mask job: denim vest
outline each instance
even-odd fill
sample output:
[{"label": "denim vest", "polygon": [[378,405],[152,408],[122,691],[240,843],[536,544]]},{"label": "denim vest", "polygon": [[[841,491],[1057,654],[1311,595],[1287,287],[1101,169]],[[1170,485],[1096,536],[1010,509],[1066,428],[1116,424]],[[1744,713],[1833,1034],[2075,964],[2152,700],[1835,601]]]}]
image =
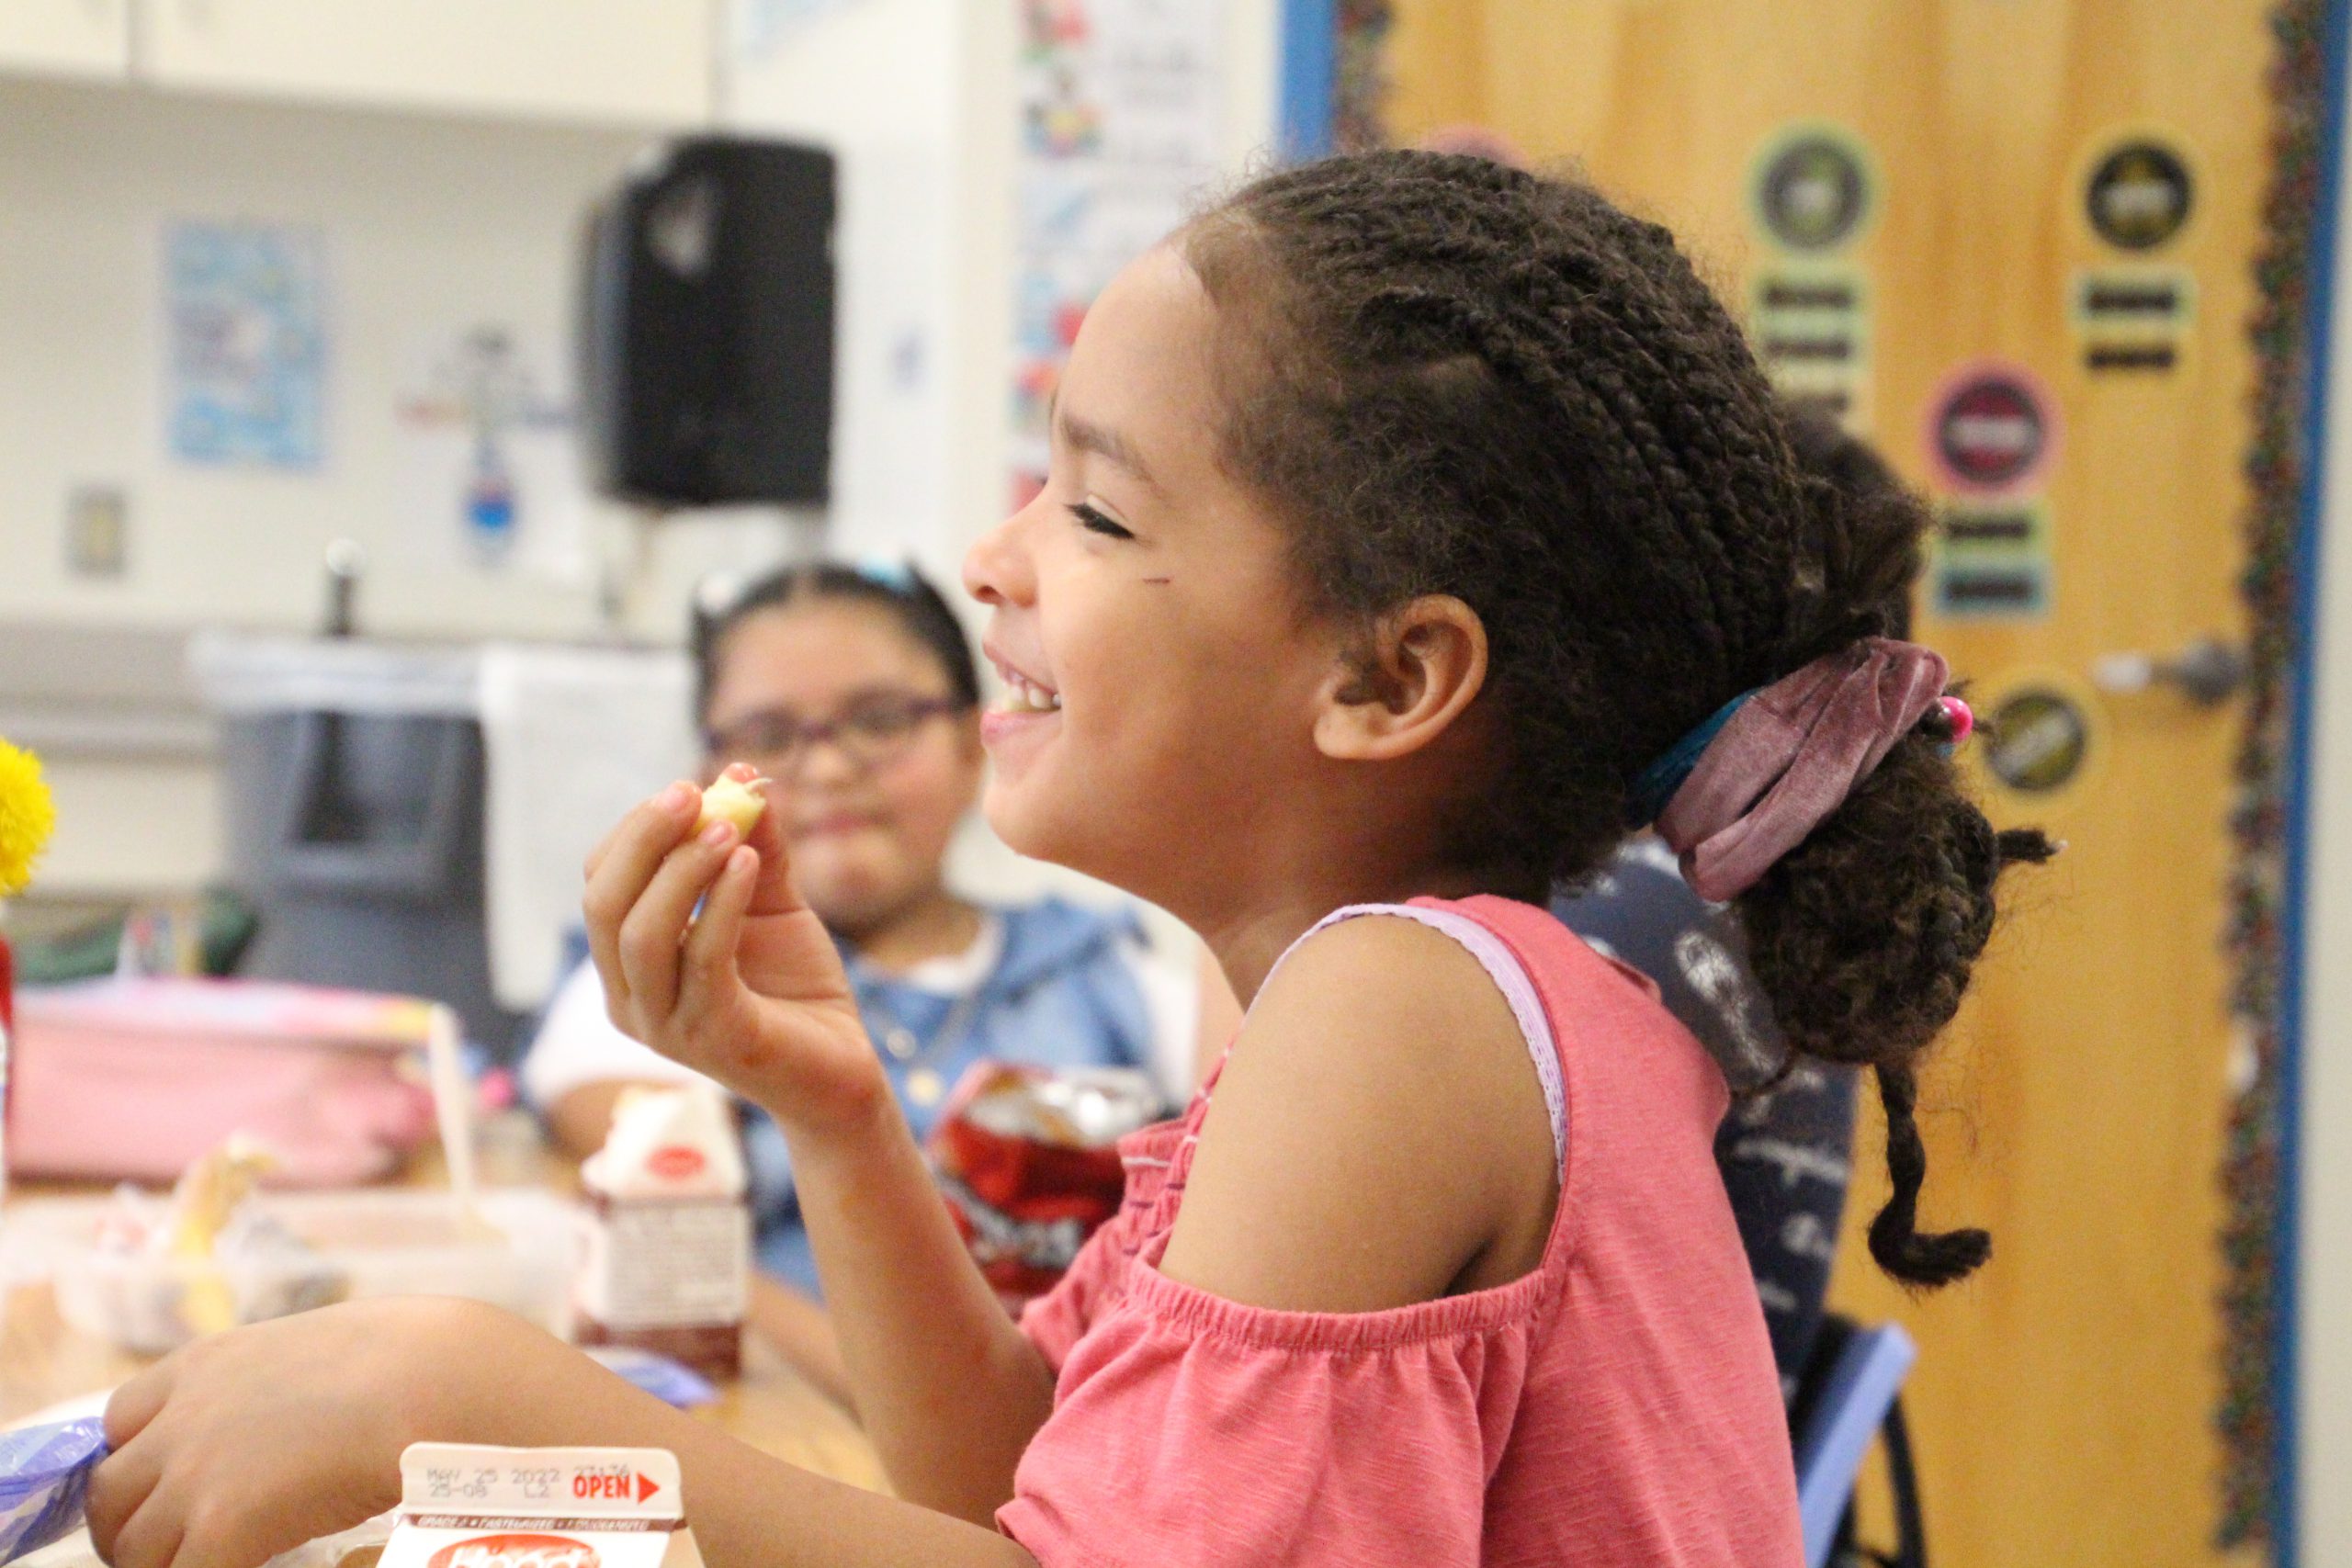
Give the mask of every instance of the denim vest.
[{"label": "denim vest", "polygon": [[[872,969],[843,945],[844,965],[870,1036],[879,1044],[895,1033],[911,1050],[906,1059],[881,1052],[892,1089],[918,1142],[929,1137],[948,1090],[973,1062],[997,1058],[1052,1067],[1151,1066],[1150,1021],[1140,985],[1120,945],[1142,931],[1132,911],[1093,911],[1057,897],[995,911],[1004,937],[997,964],[958,1017],[957,998],[922,989]],[[815,1294],[819,1284],[781,1132],[767,1113],[746,1104],[741,1113],[762,1269]],[[915,1081],[933,1091],[927,1097],[910,1092]]]}]

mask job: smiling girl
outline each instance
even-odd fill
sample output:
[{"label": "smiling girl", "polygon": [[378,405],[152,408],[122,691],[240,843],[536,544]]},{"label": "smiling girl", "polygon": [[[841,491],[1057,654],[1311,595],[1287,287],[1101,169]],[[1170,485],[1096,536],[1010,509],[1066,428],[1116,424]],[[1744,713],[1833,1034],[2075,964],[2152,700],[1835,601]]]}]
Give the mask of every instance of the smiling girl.
[{"label": "smiling girl", "polygon": [[1738,901],[1756,973],[1792,1050],[1869,1065],[1886,1101],[1894,1196],[1871,1230],[1881,1265],[1923,1285],[1962,1275],[1986,1254],[1982,1233],[1922,1234],[1912,1061],[1952,1012],[1990,927],[2001,867],[2048,852],[2038,834],[1996,834],[1956,789],[1941,660],[1884,635],[1883,592],[1827,488],[1801,479],[1770,390],[1730,320],[1661,231],[1581,188],[1456,156],[1396,152],[1328,161],[1260,180],[1126,269],[1091,310],[1060,386],[1049,486],[971,550],[966,582],[993,612],[987,646],[1018,697],[982,721],[997,765],[985,810],[1005,840],[1162,903],[1206,938],[1248,1011],[1228,1055],[1182,1119],[1128,1140],[1129,1203],[1017,1326],[998,1309],[946,1222],[869,1043],[834,945],[795,889],[775,820],[695,836],[694,789],[678,784],[626,818],[591,862],[586,910],[608,1005],[635,1035],[764,1105],[784,1129],[860,1406],[899,1496],[864,1495],[772,1462],[635,1394],[512,1319],[454,1303],[364,1303],[199,1345],[123,1388],[107,1416],[119,1450],[92,1489],[98,1540],[119,1563],[239,1565],[384,1504],[406,1438],[672,1446],[706,1551],[716,1563],[1788,1564],[1801,1558],[1790,1450],[1764,1328],[1709,1145],[1728,1099],[1721,1073],[1636,976],[1596,955],[1540,907],[1651,815],[1702,897]]}]

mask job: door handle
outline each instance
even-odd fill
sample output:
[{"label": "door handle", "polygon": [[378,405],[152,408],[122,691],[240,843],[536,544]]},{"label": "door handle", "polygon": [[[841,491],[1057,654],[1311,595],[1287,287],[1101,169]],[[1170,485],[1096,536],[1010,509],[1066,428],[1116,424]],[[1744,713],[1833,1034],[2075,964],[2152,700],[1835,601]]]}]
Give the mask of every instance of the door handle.
[{"label": "door handle", "polygon": [[2092,681],[2102,691],[2120,694],[2143,692],[2159,684],[2174,686],[2199,706],[2211,707],[2229,700],[2245,682],[2251,667],[2243,649],[2209,637],[2197,641],[2169,660],[2138,652],[2114,652],[2098,656],[2092,664]]}]

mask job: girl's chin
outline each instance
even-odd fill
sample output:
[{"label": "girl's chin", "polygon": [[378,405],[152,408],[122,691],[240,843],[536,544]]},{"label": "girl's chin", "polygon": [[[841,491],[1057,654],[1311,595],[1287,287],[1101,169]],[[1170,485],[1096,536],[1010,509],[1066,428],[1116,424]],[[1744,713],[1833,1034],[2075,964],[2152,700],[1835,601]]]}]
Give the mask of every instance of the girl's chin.
[{"label": "girl's chin", "polygon": [[991,772],[980,802],[981,814],[989,828],[1005,845],[1018,854],[1034,859],[1060,862],[1056,847],[1066,835],[1053,832],[1047,816],[1038,811],[1033,780],[1015,775],[1010,776],[1001,764]]},{"label": "girl's chin", "polygon": [[1075,818],[1039,790],[1036,778],[1008,778],[1000,771],[992,773],[981,802],[981,815],[992,832],[1007,847],[1025,858],[1049,863],[1122,886],[1121,868],[1106,857],[1100,840],[1102,818],[1082,807]]}]

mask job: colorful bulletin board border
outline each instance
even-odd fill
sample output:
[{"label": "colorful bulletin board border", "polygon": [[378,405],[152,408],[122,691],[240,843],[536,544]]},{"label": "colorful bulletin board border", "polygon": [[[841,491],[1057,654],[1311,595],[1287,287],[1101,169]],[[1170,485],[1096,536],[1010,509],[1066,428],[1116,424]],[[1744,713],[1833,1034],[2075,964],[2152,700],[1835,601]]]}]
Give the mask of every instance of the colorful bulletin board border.
[{"label": "colorful bulletin board border", "polygon": [[2251,661],[2232,823],[2236,852],[2231,885],[2232,1005],[2248,1058],[2231,1106],[2223,1172],[2223,1388],[2216,1419],[2224,1448],[2220,1546],[2264,1549],[2279,1568],[2296,1563],[2296,1142],[2312,663],[2324,405],[2344,93],[2345,0],[2280,0],[2272,11],[2270,179],[2263,205],[2264,235],[2253,266],[2258,299],[2248,329],[2256,364],[2243,592],[2249,609]]}]

